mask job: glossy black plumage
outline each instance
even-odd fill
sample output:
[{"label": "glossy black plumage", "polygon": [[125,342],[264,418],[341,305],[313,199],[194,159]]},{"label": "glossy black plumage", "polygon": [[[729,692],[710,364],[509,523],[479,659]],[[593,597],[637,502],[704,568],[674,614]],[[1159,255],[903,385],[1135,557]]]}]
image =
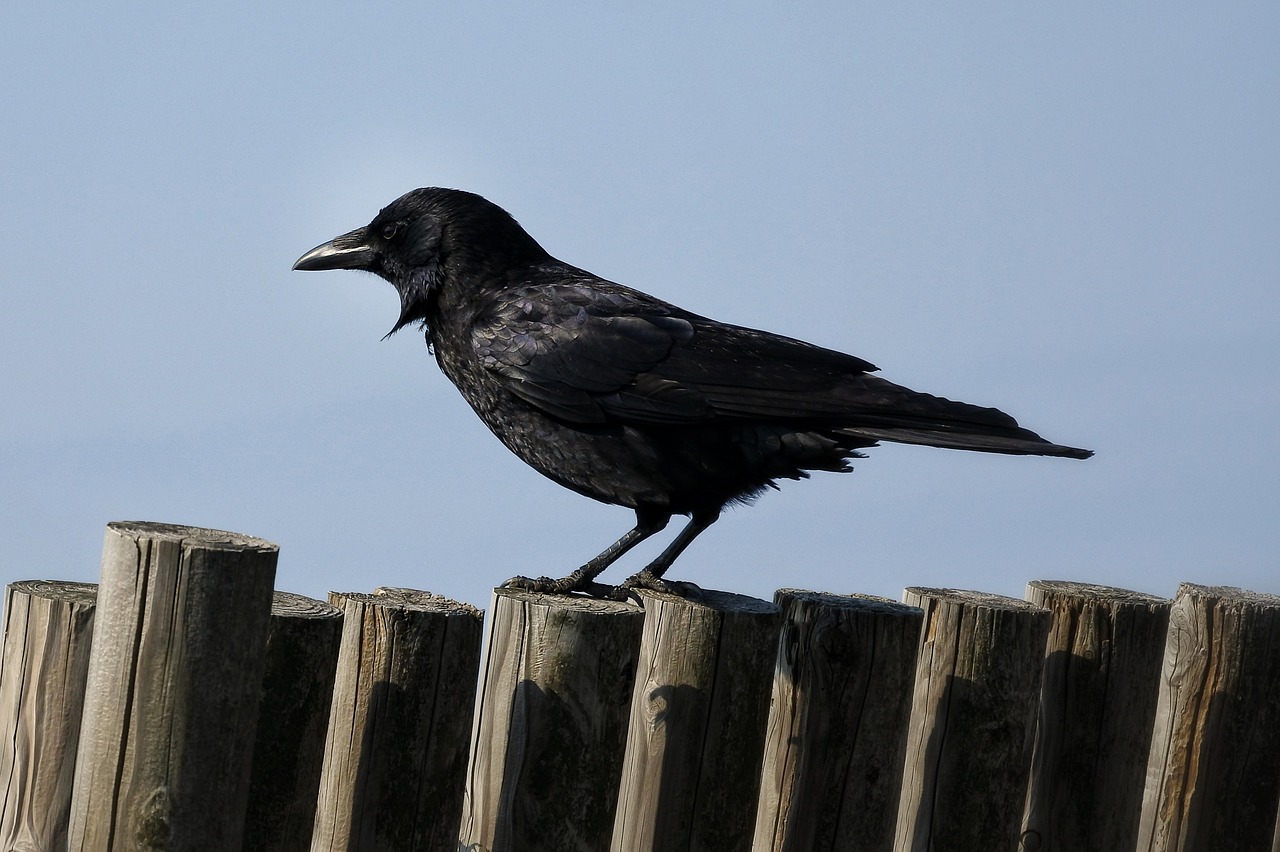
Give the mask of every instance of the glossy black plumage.
[{"label": "glossy black plumage", "polygon": [[786,337],[711,320],[561,262],[547,253],[506,212],[475,194],[430,187],[409,192],[381,211],[370,224],[321,245],[298,260],[294,269],[363,268],[393,283],[401,297],[401,312],[393,332],[415,321],[423,325],[439,366],[496,436],[519,457],[550,478],[588,497],[636,510],[637,526],[601,554],[562,580],[514,578],[511,585],[547,591],[606,591],[593,578],[630,547],[663,528],[674,513],[691,515],[690,523],[652,564],[622,585],[666,588],[660,577],[684,548],[732,502],[749,500],[781,478],[805,478],[810,470],[848,471],[847,461],[880,440],[991,452],[1087,458],[1090,451],[1049,443],[999,411],[910,391],[871,374],[877,368],[862,359]]}]

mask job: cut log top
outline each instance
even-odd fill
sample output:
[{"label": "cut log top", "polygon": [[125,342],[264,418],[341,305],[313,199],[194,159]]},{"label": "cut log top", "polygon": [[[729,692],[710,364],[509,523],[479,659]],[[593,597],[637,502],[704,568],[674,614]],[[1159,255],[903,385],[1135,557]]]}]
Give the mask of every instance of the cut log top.
[{"label": "cut log top", "polygon": [[854,594],[840,594],[788,588],[782,588],[775,593],[775,603],[791,600],[860,612],[888,615],[918,616],[921,611],[919,607],[899,602],[892,599],[874,595]]},{"label": "cut log top", "polygon": [[35,598],[78,604],[95,604],[97,595],[97,584],[48,580],[24,580],[9,584],[8,588],[11,594],[15,592]]},{"label": "cut log top", "polygon": [[405,610],[441,613],[447,615],[466,615],[477,619],[483,617],[483,611],[467,603],[458,601],[435,593],[400,587],[379,587],[371,593],[347,592],[329,592],[330,601],[336,605],[341,605],[341,601],[347,601]]},{"label": "cut log top", "polygon": [[282,617],[308,619],[318,619],[341,618],[342,614],[339,609],[327,603],[299,594],[279,591],[275,591],[273,595],[271,612],[273,616]]},{"label": "cut log top", "polygon": [[279,549],[277,544],[257,537],[234,532],[198,527],[155,522],[115,521],[107,525],[107,529],[125,537],[178,542],[212,550],[230,550],[272,552]]},{"label": "cut log top", "polygon": [[1166,606],[1170,603],[1167,598],[1122,588],[1087,583],[1056,580],[1036,580],[1028,583],[1028,597],[1043,605],[1048,605],[1044,602],[1055,596],[1067,596],[1080,599],[1091,599],[1111,601],[1123,605],[1135,605]]},{"label": "cut log top", "polygon": [[1237,604],[1267,608],[1280,608],[1280,595],[1255,592],[1231,586],[1210,586],[1184,582],[1179,584],[1178,597],[1187,596],[1205,599],[1214,597],[1225,604]]},{"label": "cut log top", "polygon": [[667,605],[730,613],[757,614],[765,615],[778,612],[778,606],[772,602],[749,596],[716,590],[700,589],[696,594],[685,597],[644,589],[637,592],[644,601],[660,605]]},{"label": "cut log top", "polygon": [[904,590],[904,601],[909,604],[928,599],[942,601],[953,604],[971,607],[1015,611],[1039,612],[1043,609],[1036,604],[1023,600],[987,592],[938,588],[910,587]]},{"label": "cut log top", "polygon": [[537,605],[588,613],[606,614],[621,613],[634,613],[640,609],[636,604],[629,602],[614,601],[576,595],[548,594],[500,587],[493,590],[495,599],[501,598],[527,605]]}]

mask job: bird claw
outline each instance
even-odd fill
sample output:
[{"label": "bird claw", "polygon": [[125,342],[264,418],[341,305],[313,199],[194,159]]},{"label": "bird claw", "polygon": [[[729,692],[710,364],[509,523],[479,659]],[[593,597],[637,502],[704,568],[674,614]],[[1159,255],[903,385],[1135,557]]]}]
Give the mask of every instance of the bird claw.
[{"label": "bird claw", "polygon": [[643,602],[635,592],[641,588],[686,599],[697,600],[702,596],[702,589],[694,583],[683,581],[665,580],[646,569],[639,572],[612,589],[609,596],[615,600],[631,600],[637,603]]},{"label": "bird claw", "polygon": [[522,576],[513,577],[502,584],[501,588],[513,589],[534,593],[559,595],[580,594],[596,598],[607,599],[611,597],[613,588],[579,576],[571,575],[560,579],[543,576],[535,579]]},{"label": "bird claw", "polygon": [[633,603],[642,605],[643,601],[636,591],[643,589],[697,601],[702,595],[702,589],[693,582],[666,580],[646,569],[639,572],[616,586],[609,586],[576,574],[558,579],[545,576],[534,578],[515,576],[503,583],[501,587],[538,594],[561,595],[582,595],[599,599]]}]

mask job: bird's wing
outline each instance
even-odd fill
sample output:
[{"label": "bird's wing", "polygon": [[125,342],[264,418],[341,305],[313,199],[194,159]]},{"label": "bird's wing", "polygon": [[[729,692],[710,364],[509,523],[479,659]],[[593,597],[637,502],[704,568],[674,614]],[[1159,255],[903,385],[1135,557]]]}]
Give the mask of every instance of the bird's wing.
[{"label": "bird's wing", "polygon": [[556,417],[573,422],[692,423],[716,418],[785,419],[846,421],[852,409],[884,407],[906,390],[867,374],[877,368],[862,359],[775,334],[725,324],[684,311],[652,297],[608,282],[594,281],[534,285],[506,292],[485,309],[472,327],[472,345],[483,366],[502,377],[509,391]]},{"label": "bird's wing", "polygon": [[878,405],[879,386],[889,383],[869,374],[877,369],[873,364],[853,356],[784,336],[693,317],[693,335],[688,343],[676,348],[658,368],[665,378],[693,388],[721,416],[754,418],[811,420],[847,416],[860,395],[864,405]]},{"label": "bird's wing", "polygon": [[657,367],[693,335],[693,325],[656,300],[649,302],[621,287],[608,291],[586,283],[534,286],[508,292],[488,306],[472,327],[471,345],[483,366],[502,378],[509,391],[557,418],[578,423],[603,423],[610,419],[650,423],[686,423],[709,419],[715,413],[694,389],[663,376]]}]

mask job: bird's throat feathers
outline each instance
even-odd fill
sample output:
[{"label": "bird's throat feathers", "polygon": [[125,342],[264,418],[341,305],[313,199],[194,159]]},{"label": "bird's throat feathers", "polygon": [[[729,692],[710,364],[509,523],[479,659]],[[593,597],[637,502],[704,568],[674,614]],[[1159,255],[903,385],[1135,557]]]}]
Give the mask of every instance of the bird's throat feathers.
[{"label": "bird's throat feathers", "polygon": [[411,323],[418,322],[425,328],[427,324],[427,319],[438,296],[440,273],[438,262],[432,262],[424,266],[416,268],[401,277],[390,278],[400,297],[401,311],[396,323],[386,336],[390,336]]}]

